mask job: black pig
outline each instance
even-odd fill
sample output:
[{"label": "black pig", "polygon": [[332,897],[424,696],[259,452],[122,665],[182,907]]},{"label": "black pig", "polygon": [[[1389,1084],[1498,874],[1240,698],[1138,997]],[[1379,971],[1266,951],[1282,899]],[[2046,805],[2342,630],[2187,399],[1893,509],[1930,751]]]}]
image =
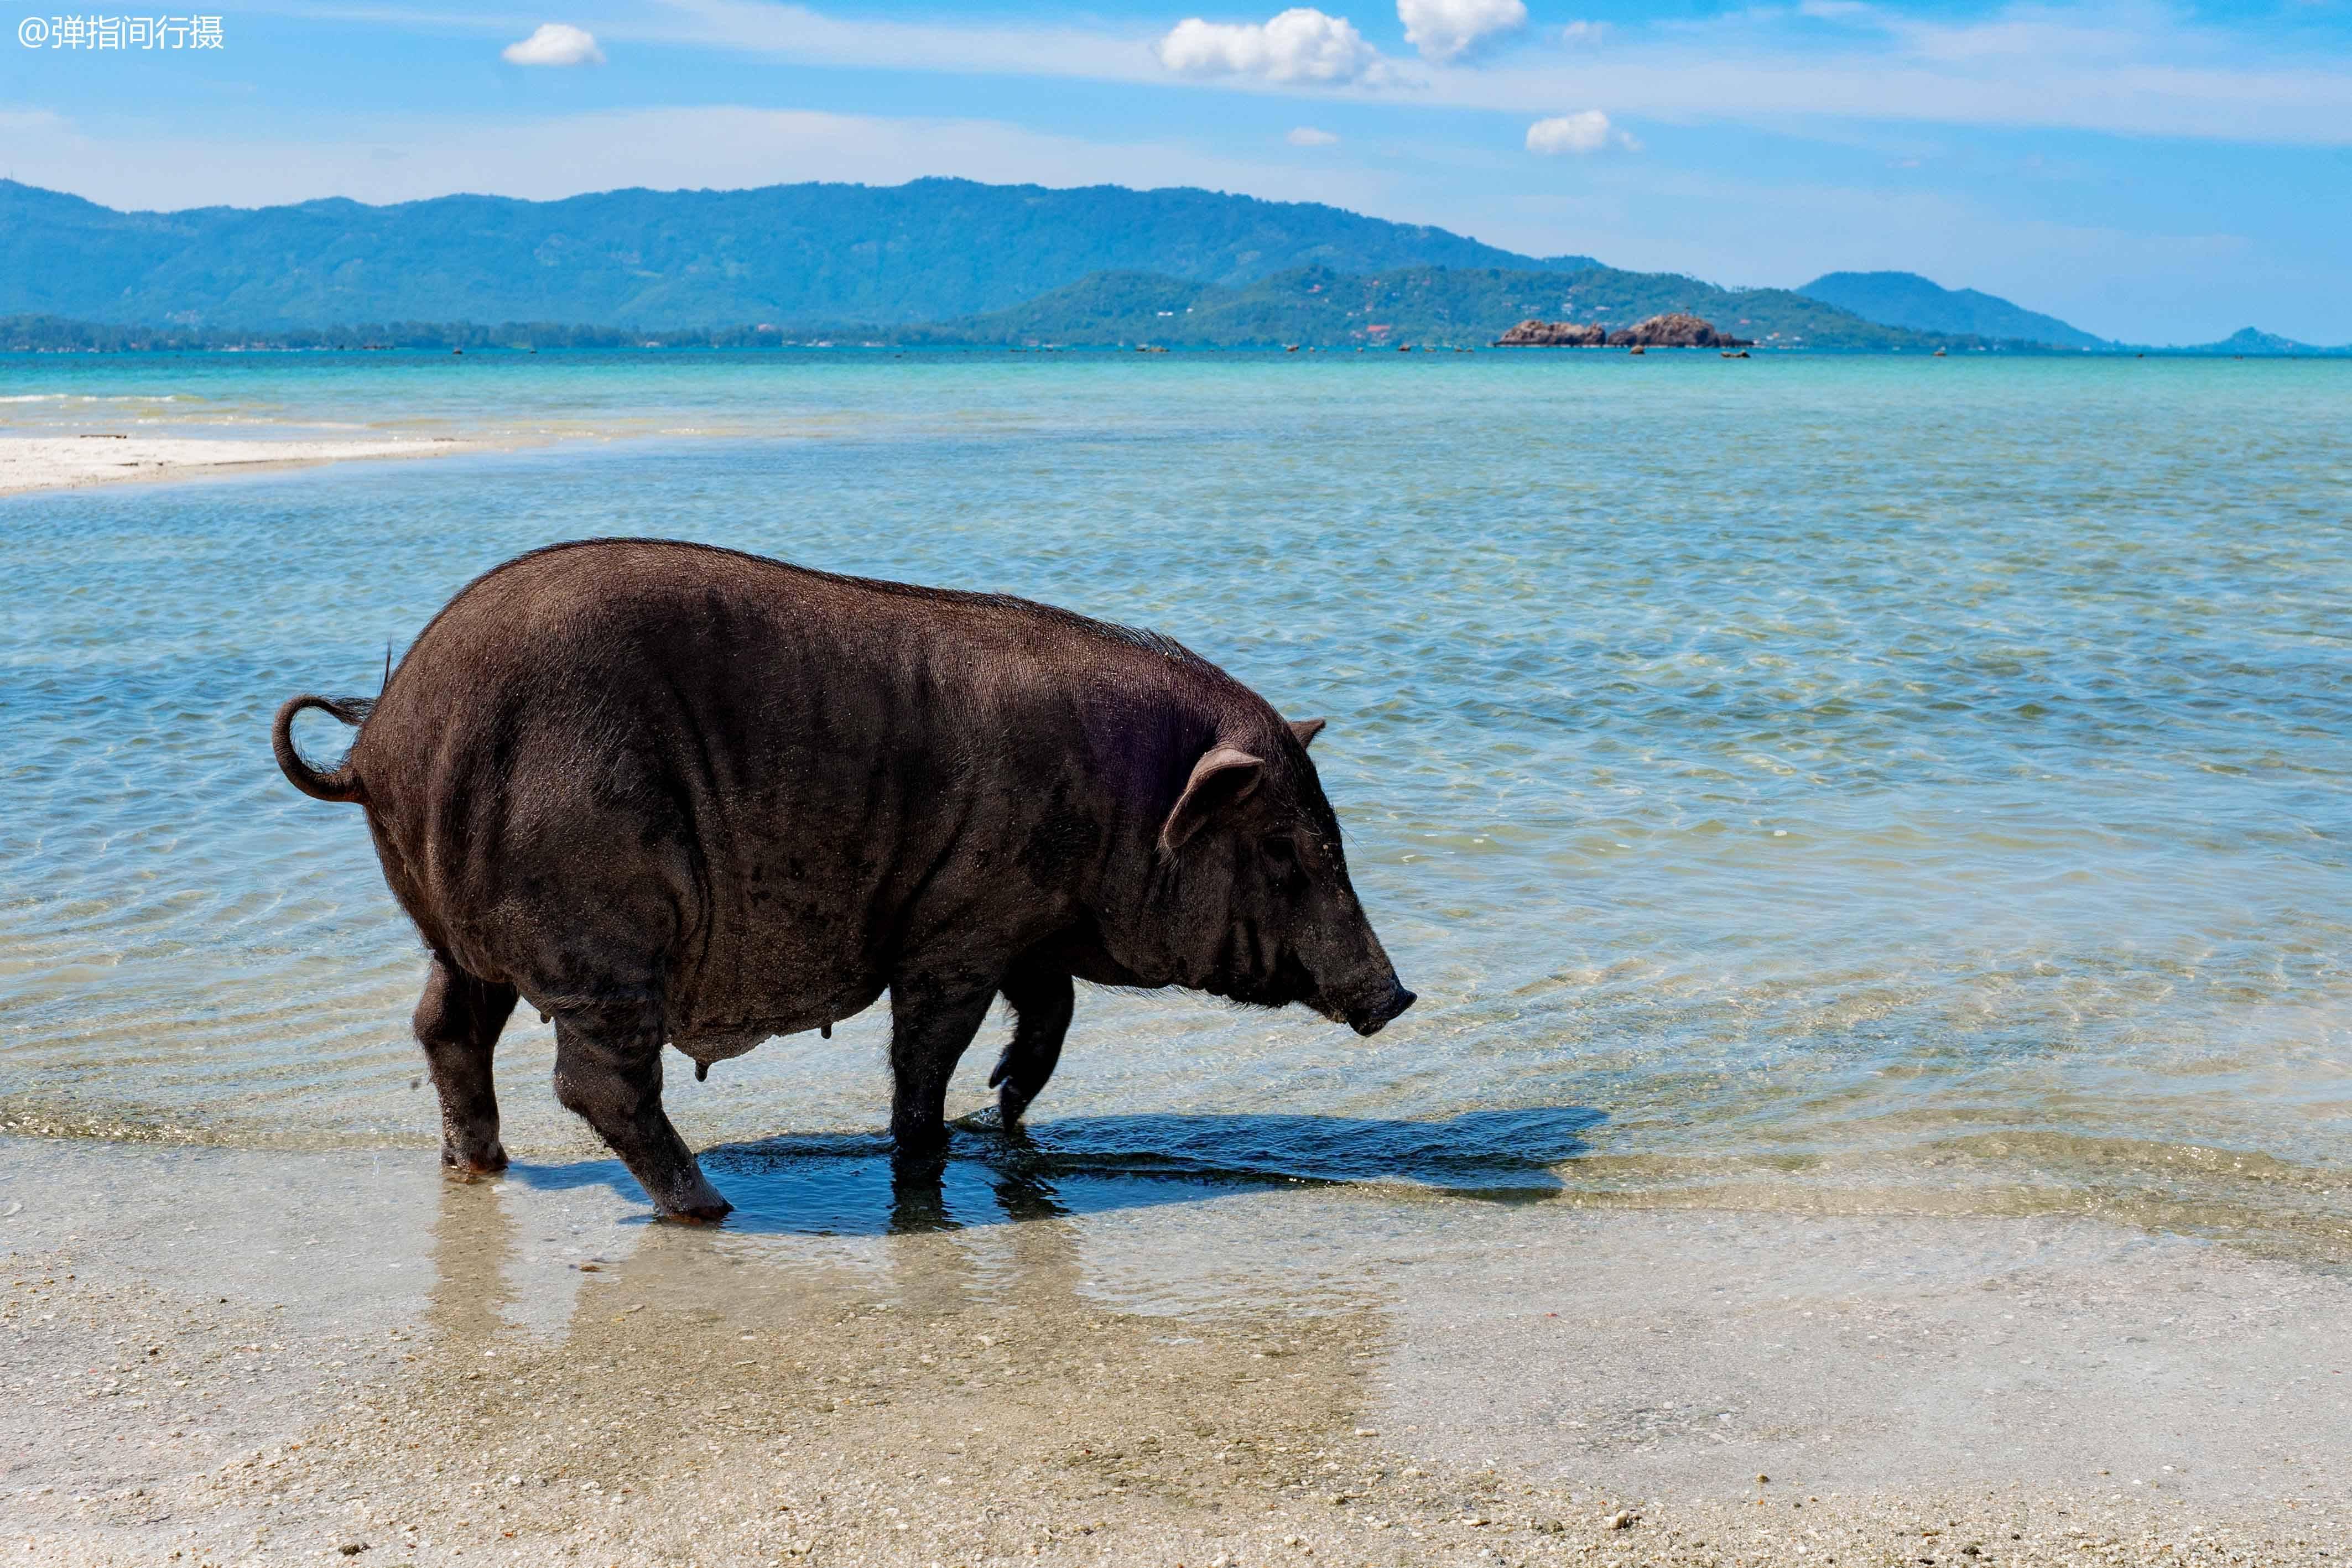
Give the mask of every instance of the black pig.
[{"label": "black pig", "polygon": [[[776,1035],[829,1027],[891,994],[892,1133],[903,1150],[938,1147],[950,1075],[1000,993],[1017,1012],[1016,1030],[990,1080],[1009,1125],[1047,1082],[1073,1013],[1073,982],[1188,988],[1267,1008],[1299,1002],[1368,1036],[1411,1006],[1347,876],[1339,827],[1306,749],[1321,721],[1286,722],[1258,695],[1175,643],[1019,600],[837,577],[720,549],[653,540],[595,540],[541,549],[492,570],[465,589],[429,623],[374,701],[296,696],[276,715],[275,755],[295,787],[320,800],[362,803],[387,883],[434,956],[414,1024],[441,1101],[445,1163],[464,1176],[503,1168],[491,1052],[519,995],[555,1020],[557,1097],[596,1128],[667,1217],[715,1220],[729,1210],[663,1112],[661,1050],[667,1041],[706,1067]],[[360,728],[341,766],[314,770],[293,747],[291,722],[314,706]]]}]

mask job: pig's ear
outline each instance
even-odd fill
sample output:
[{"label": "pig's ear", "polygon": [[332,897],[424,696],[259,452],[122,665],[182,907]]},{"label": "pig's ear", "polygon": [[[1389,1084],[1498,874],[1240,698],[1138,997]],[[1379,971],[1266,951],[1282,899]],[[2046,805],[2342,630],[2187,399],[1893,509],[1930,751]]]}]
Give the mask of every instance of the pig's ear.
[{"label": "pig's ear", "polygon": [[1159,838],[1161,850],[1172,855],[1223,810],[1248,796],[1258,785],[1264,766],[1260,758],[1233,747],[1220,745],[1207,751],[1194,766],[1185,789],[1163,825]]},{"label": "pig's ear", "polygon": [[1327,720],[1320,718],[1286,721],[1291,731],[1303,747],[1310,747],[1314,739],[1327,726]]}]

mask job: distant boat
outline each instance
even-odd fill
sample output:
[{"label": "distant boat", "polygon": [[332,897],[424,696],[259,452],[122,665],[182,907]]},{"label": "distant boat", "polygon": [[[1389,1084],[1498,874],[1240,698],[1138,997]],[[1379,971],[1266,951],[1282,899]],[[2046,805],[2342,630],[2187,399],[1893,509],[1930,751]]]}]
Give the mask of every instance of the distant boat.
[{"label": "distant boat", "polygon": [[1629,354],[1638,356],[1645,353],[1645,347],[1637,344],[1629,349]]},{"label": "distant boat", "polygon": [[1940,347],[1934,350],[1933,357],[1947,357],[1947,350]]},{"label": "distant boat", "polygon": [[1287,353],[1296,353],[1299,351],[1299,345],[1296,344],[1289,344],[1285,346],[1285,351]]}]

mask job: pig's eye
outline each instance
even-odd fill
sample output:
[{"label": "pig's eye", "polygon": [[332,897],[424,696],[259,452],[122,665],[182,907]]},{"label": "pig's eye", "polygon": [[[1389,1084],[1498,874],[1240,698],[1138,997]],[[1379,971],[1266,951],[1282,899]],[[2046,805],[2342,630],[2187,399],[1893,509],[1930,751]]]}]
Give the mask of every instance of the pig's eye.
[{"label": "pig's eye", "polygon": [[1270,882],[1286,894],[1296,894],[1304,888],[1307,880],[1301,865],[1297,844],[1288,837],[1267,838],[1264,844],[1265,856]]}]

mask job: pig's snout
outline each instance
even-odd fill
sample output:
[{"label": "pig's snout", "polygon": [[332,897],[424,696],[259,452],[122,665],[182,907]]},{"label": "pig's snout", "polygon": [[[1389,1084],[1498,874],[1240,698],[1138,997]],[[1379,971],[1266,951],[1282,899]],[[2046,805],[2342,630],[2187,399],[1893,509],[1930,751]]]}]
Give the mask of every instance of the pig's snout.
[{"label": "pig's snout", "polygon": [[1392,981],[1390,992],[1386,998],[1371,1006],[1356,1010],[1347,1021],[1361,1036],[1369,1038],[1412,1007],[1417,998],[1415,994]]}]

